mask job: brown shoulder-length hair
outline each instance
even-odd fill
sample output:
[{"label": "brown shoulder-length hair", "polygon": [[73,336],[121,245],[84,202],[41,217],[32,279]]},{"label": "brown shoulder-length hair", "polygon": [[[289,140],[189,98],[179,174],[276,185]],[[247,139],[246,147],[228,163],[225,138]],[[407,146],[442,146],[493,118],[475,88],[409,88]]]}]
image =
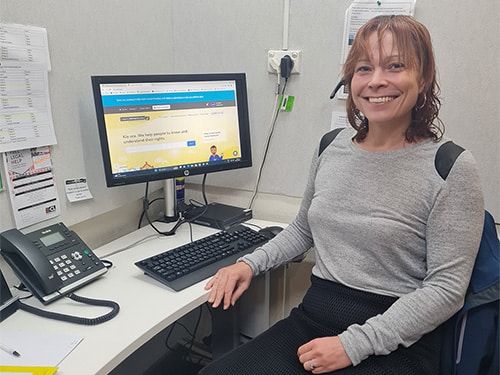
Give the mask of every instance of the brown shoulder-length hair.
[{"label": "brown shoulder-length hair", "polygon": [[401,59],[407,68],[415,70],[422,83],[423,88],[412,111],[412,121],[406,132],[405,137],[408,142],[414,142],[420,139],[429,138],[438,141],[444,133],[444,126],[438,116],[440,105],[439,95],[440,90],[436,77],[436,70],[431,38],[427,28],[410,16],[391,15],[389,16],[378,16],[371,19],[360,28],[357,33],[346,60],[343,69],[344,82],[348,89],[349,93],[347,98],[346,107],[348,119],[351,125],[357,132],[354,139],[358,141],[364,140],[369,130],[368,121],[355,106],[350,89],[350,84],[354,74],[356,65],[359,60],[370,56],[369,36],[376,31],[379,42],[387,32],[392,33]]}]

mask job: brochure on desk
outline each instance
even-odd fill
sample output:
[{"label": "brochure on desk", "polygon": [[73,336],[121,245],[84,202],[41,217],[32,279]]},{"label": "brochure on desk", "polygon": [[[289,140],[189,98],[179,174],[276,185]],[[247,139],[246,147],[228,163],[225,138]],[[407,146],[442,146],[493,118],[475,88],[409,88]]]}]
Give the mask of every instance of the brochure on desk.
[{"label": "brochure on desk", "polygon": [[29,366],[4,366],[0,365],[0,375],[52,375],[56,373],[58,367],[43,367],[35,366],[37,367]]},{"label": "brochure on desk", "polygon": [[[13,349],[18,352],[21,356],[15,356],[0,349],[0,374],[9,374],[13,372],[3,371],[3,367],[12,366],[19,368],[23,366],[33,367],[37,372],[20,372],[23,374],[51,374],[50,369],[56,368],[65,357],[82,341],[83,337],[77,336],[28,332],[24,331],[8,330],[0,328],[0,343]],[[45,372],[41,371],[45,368]]]}]

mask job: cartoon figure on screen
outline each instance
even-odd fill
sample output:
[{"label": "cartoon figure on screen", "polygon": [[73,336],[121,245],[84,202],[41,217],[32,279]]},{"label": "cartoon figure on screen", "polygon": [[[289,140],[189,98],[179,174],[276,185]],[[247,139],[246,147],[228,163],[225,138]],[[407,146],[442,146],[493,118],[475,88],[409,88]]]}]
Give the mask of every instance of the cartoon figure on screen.
[{"label": "cartoon figure on screen", "polygon": [[216,145],[212,145],[210,148],[210,152],[211,152],[209,159],[209,162],[220,161],[223,159],[223,154],[220,155],[220,157],[217,153],[217,149]]},{"label": "cartoon figure on screen", "polygon": [[148,169],[152,169],[155,167],[151,165],[146,161],[145,162],[143,166],[142,165],[140,169],[143,170]]}]

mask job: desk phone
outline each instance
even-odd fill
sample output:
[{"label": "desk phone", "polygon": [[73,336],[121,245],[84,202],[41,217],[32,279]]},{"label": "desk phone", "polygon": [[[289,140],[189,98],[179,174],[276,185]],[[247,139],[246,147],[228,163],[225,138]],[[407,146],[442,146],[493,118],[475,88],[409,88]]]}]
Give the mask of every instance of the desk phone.
[{"label": "desk phone", "polygon": [[15,228],[0,233],[0,253],[26,287],[45,305],[91,281],[103,274],[107,271],[106,267],[76,233],[70,230],[61,222],[30,233],[24,234]]}]

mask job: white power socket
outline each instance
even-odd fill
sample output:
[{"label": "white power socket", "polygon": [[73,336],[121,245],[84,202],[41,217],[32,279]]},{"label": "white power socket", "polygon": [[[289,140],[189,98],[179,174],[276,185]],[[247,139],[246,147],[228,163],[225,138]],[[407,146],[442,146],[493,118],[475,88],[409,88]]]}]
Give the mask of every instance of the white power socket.
[{"label": "white power socket", "polygon": [[268,50],[268,73],[276,73],[279,71],[280,65],[281,60],[284,56],[289,55],[294,63],[291,73],[296,74],[300,73],[301,61],[301,50]]}]

